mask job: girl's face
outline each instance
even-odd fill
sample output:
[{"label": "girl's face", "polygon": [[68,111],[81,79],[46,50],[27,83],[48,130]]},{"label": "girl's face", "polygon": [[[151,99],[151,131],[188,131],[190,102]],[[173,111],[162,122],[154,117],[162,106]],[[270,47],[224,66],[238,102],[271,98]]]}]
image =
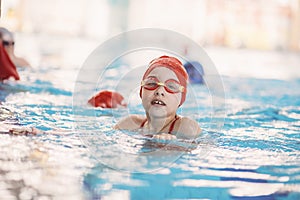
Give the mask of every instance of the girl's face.
[{"label": "girl's face", "polygon": [[12,54],[14,50],[14,42],[13,38],[6,34],[5,33],[2,37],[2,39],[3,45],[6,50],[9,54]]},{"label": "girl's face", "polygon": [[[180,104],[182,93],[180,92],[173,93],[171,90],[161,85],[154,89],[145,89],[146,86],[142,87],[142,103],[145,110],[147,114],[153,117],[166,117],[171,116],[175,114]],[[154,82],[158,82],[162,83],[167,84],[172,88],[177,82],[179,85],[179,81],[175,73],[171,70],[167,68],[162,66],[163,67],[158,67],[151,71],[145,80],[150,80]]]}]

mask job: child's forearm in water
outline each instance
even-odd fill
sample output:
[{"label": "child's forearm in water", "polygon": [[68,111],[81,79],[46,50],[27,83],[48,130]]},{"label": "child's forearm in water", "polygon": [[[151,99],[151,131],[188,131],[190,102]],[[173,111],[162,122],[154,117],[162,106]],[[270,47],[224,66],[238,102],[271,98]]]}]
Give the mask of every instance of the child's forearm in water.
[{"label": "child's forearm in water", "polygon": [[45,134],[49,134],[60,135],[68,133],[73,131],[72,130],[60,129],[59,129],[44,131],[34,127],[26,127],[14,126],[5,124],[1,124],[0,129],[0,133],[2,134],[19,135],[32,135]]}]

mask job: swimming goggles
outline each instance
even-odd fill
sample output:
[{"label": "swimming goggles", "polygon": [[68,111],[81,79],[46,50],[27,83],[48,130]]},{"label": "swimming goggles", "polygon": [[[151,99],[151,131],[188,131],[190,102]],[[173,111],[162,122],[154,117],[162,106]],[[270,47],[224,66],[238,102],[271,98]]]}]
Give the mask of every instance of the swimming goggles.
[{"label": "swimming goggles", "polygon": [[159,81],[157,78],[147,78],[141,82],[141,86],[148,90],[154,90],[158,88],[159,86],[163,86],[167,92],[172,93],[172,94],[175,93],[184,92],[184,86],[180,85],[181,84],[177,81],[173,79],[166,80],[164,83]]},{"label": "swimming goggles", "polygon": [[12,45],[12,46],[16,43],[13,41],[7,41],[3,40],[2,42],[3,46],[8,46]]}]

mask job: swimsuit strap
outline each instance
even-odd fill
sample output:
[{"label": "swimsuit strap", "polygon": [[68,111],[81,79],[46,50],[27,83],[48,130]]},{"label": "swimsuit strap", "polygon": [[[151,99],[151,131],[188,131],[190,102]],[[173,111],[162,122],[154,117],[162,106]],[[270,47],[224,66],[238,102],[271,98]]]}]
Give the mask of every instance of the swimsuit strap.
[{"label": "swimsuit strap", "polygon": [[179,118],[176,114],[175,119],[172,123],[169,129],[168,133],[171,134],[174,128],[175,124],[175,123]]},{"label": "swimsuit strap", "polygon": [[147,118],[141,123],[140,128],[143,128],[146,122],[147,122]]}]

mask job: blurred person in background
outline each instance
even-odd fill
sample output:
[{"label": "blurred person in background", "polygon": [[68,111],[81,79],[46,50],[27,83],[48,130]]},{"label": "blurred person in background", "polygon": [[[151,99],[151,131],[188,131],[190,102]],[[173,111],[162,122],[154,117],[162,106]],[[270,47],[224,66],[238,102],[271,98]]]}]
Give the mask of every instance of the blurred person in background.
[{"label": "blurred person in background", "polygon": [[2,36],[2,32],[0,32],[0,83],[7,79],[11,78],[11,77],[15,79],[15,80],[19,80],[20,78],[18,73],[14,64],[11,60],[9,56],[4,48],[2,44],[3,43]]},{"label": "blurred person in background", "polygon": [[15,42],[13,33],[6,29],[7,28],[0,27],[0,33],[2,33],[2,44],[9,56],[13,63],[18,67],[30,67],[30,65],[28,61],[21,57],[16,56],[14,51],[15,49]]},{"label": "blurred person in background", "polygon": [[199,62],[195,61],[191,61],[184,64],[184,68],[185,68],[189,76],[189,82],[192,84],[204,84],[204,80],[203,75],[204,77],[204,71],[202,66]]}]

